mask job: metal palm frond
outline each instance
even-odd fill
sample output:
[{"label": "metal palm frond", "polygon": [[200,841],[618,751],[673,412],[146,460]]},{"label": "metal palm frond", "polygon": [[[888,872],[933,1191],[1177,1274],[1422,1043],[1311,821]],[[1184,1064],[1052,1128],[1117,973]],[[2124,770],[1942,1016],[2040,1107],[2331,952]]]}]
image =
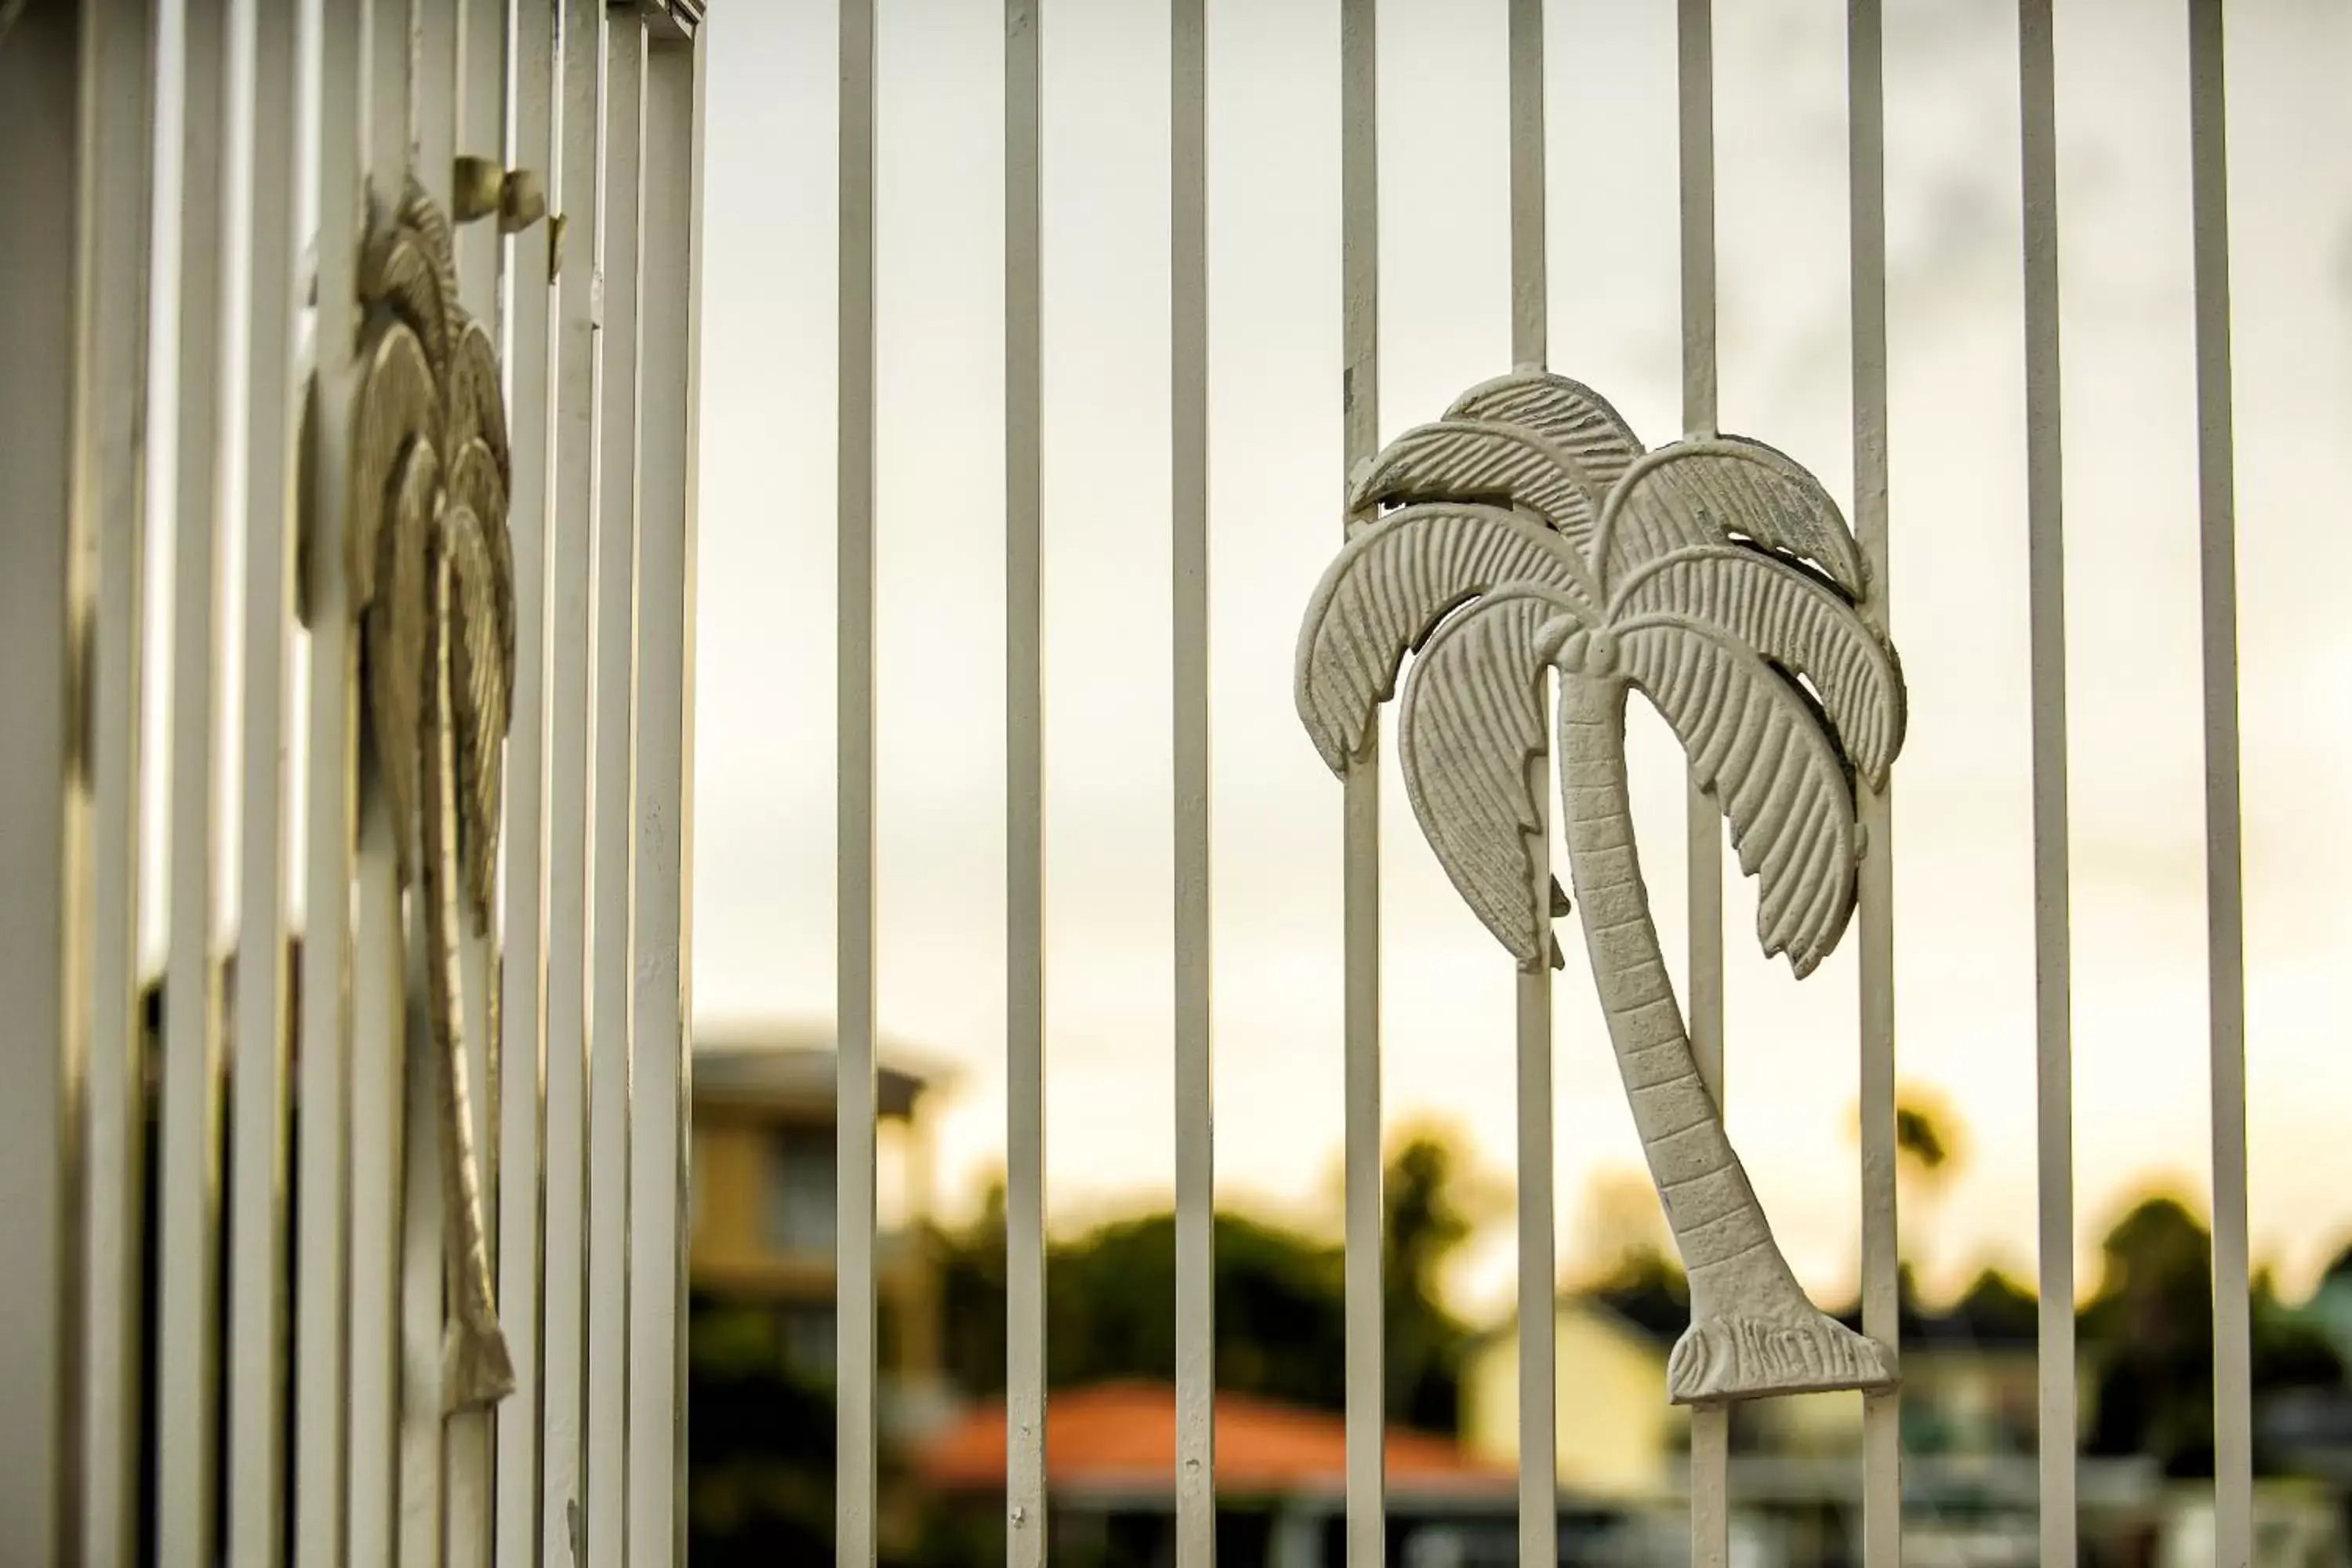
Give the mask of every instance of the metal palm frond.
[{"label": "metal palm frond", "polygon": [[1538,793],[1546,786],[1533,766],[1546,742],[1545,667],[1536,652],[1538,629],[1560,613],[1554,601],[1529,592],[1507,591],[1488,595],[1441,625],[1418,655],[1404,688],[1398,731],[1400,769],[1411,804],[1438,859],[1471,909],[1524,966],[1560,962],[1550,937],[1549,892],[1539,901],[1535,886],[1543,819]]},{"label": "metal palm frond", "polygon": [[511,711],[515,630],[507,505],[509,463],[499,367],[488,333],[458,305],[447,219],[413,182],[388,220],[381,215],[364,252],[360,291],[367,313],[354,405],[346,567],[364,634],[365,699],[374,757],[396,826],[402,879],[418,891],[425,925],[427,999],[439,1073],[445,1206],[454,1288],[446,1386],[453,1407],[489,1403],[513,1389],[514,1373],[495,1311],[466,1094],[458,941],[461,906],[477,933],[491,933],[502,788],[503,747]]},{"label": "metal palm frond", "polygon": [[1868,587],[1866,563],[1835,503],[1802,467],[1770,447],[1740,437],[1701,437],[1663,447],[1635,463],[1612,494],[1595,549],[1612,591],[1606,625],[1622,673],[1653,702],[1684,743],[1697,784],[1722,805],[1743,871],[1759,879],[1758,938],[1767,956],[1786,955],[1801,978],[1834,949],[1851,920],[1862,844],[1855,818],[1853,775],[1879,787],[1902,742],[1906,712],[1896,656],[1857,608]]},{"label": "metal palm frond", "polygon": [[1548,373],[1517,373],[1470,390],[1438,422],[1405,432],[1364,468],[1350,498],[1360,510],[1397,507],[1363,528],[1329,568],[1308,609],[1298,651],[1298,710],[1325,761],[1338,770],[1367,742],[1407,653],[1419,651],[1401,712],[1400,752],[1408,792],[1432,847],[1473,910],[1523,963],[1549,952],[1524,868],[1537,816],[1527,763],[1541,746],[1541,666],[1630,684],[1656,705],[1688,749],[1697,782],[1722,804],[1744,869],[1759,879],[1759,942],[1805,973],[1836,943],[1851,911],[1856,855],[1851,773],[1879,784],[1901,743],[1905,715],[1899,666],[1855,606],[1868,588],[1865,563],[1835,504],[1804,468],[1771,447],[1737,437],[1696,437],[1645,453],[1621,416],[1591,387]]},{"label": "metal palm frond", "polygon": [[1808,683],[1855,770],[1874,786],[1881,783],[1902,742],[1905,717],[1899,669],[1894,650],[1864,626],[1851,602],[1804,571],[1754,550],[1733,545],[1685,546],[1626,572],[1611,597],[1610,620],[1621,625],[1650,618],[1685,618],[1715,630]]},{"label": "metal palm frond", "polygon": [[1411,506],[1378,520],[1348,542],[1311,600],[1297,643],[1295,693],[1300,716],[1326,763],[1337,773],[1370,741],[1379,704],[1391,697],[1404,655],[1423,644],[1446,614],[1472,599],[1517,583],[1554,591],[1582,605],[1598,605],[1593,587],[1574,551],[1545,524],[1496,507],[1465,503]]},{"label": "metal palm frond", "polygon": [[1475,419],[1450,418],[1407,431],[1381,450],[1358,482],[1354,499],[1358,506],[1413,502],[1477,502],[1528,510],[1581,550],[1588,546],[1601,517],[1604,492],[1570,452],[1530,427]]},{"label": "metal palm frond", "polygon": [[1867,571],[1858,545],[1832,498],[1802,466],[1769,446],[1744,437],[1716,436],[1691,438],[1654,450],[1632,466],[1611,493],[1598,547],[1604,575],[1613,585],[1622,573],[1681,546],[1721,545],[1739,542],[1802,562],[1824,574],[1852,602],[1867,597]]},{"label": "metal palm frond", "polygon": [[1659,619],[1630,623],[1616,636],[1618,666],[1664,715],[1684,746],[1698,787],[1717,799],[1730,822],[1732,842],[1743,871],[1759,879],[1758,935],[1767,957],[1786,953],[1799,976],[1811,973],[1841,938],[1852,910],[1858,851],[1852,792],[1839,752],[1799,689],[1736,639],[1688,619]]},{"label": "metal palm frond", "polygon": [[1606,495],[1642,454],[1643,447],[1627,423],[1608,402],[1590,386],[1548,372],[1517,373],[1483,384],[1462,395],[1447,411],[1447,419],[1475,419],[1521,426],[1537,433],[1573,459],[1591,484]]}]

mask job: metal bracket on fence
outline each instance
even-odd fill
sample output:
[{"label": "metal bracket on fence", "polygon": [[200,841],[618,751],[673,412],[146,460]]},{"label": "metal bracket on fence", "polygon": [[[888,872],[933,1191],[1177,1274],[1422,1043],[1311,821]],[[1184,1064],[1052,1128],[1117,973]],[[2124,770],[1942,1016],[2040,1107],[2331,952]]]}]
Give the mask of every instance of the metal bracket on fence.
[{"label": "metal bracket on fence", "polygon": [[501,233],[520,233],[547,215],[546,198],[539,174],[530,169],[507,170],[495,160],[463,154],[455,160],[453,177],[453,204],[456,221],[466,224],[496,213]]},{"label": "metal bracket on fence", "polygon": [[538,172],[529,169],[507,170],[495,160],[463,154],[455,160],[452,186],[454,214],[457,223],[467,223],[496,214],[502,234],[519,234],[545,217],[549,223],[549,276],[551,280],[560,273],[565,223],[564,215],[549,213],[544,185]]}]

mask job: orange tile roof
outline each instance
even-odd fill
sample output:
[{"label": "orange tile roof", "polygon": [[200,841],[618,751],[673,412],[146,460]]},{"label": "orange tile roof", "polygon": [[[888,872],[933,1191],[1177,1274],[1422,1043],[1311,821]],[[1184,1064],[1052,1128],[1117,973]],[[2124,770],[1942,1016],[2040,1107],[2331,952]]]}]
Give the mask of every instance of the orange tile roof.
[{"label": "orange tile roof", "polygon": [[[1170,1384],[1140,1382],[1104,1384],[1054,1394],[1048,1400],[1047,1482],[1051,1488],[1171,1488],[1175,1470],[1175,1392]],[[1219,1490],[1256,1493],[1337,1489],[1344,1483],[1346,1447],[1344,1421],[1335,1415],[1223,1392],[1216,1396],[1216,1468]],[[1006,1455],[1004,1406],[992,1402],[940,1433],[917,1458],[917,1471],[932,1485],[946,1489],[993,1489],[1003,1487]],[[1386,1438],[1387,1472],[1391,1489],[1475,1490],[1509,1484],[1511,1474],[1478,1461],[1447,1438],[1391,1427]]]}]

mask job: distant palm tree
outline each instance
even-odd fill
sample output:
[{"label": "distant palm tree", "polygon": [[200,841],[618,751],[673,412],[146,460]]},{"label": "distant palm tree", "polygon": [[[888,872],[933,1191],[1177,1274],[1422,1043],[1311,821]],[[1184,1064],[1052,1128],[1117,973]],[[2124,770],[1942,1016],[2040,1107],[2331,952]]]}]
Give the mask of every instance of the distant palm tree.
[{"label": "distant palm tree", "polygon": [[446,218],[413,182],[395,210],[381,216],[362,258],[361,291],[367,312],[354,401],[347,571],[365,633],[366,700],[379,767],[396,827],[404,882],[421,877],[430,1026],[441,1063],[438,1108],[453,1311],[446,1392],[453,1407],[489,1403],[513,1389],[514,1373],[495,1310],[466,1091],[457,923],[461,901],[477,934],[492,931],[504,742],[510,711],[515,635],[507,505],[509,463],[499,363],[488,331],[459,307]]},{"label": "distant palm tree", "polygon": [[1433,849],[1471,909],[1526,968],[1554,961],[1549,890],[1537,872],[1547,670],[1559,672],[1558,749],[1570,875],[1601,996],[1638,1129],[1689,1277],[1693,1321],[1669,1362],[1670,1393],[1678,1403],[1712,1403],[1798,1390],[1884,1386],[1893,1380],[1891,1355],[1814,1309],[1784,1261],[1696,1067],[1648,910],[1630,816],[1623,742],[1626,692],[1640,689],[1683,741],[1697,784],[1722,804],[1742,868],[1760,879],[1758,931],[1767,955],[1786,953],[1800,978],[1816,968],[1848,924],[1860,853],[1851,773],[1879,785],[1903,739],[1904,691],[1895,655],[1859,614],[1866,569],[1852,533],[1820,484],[1782,453],[1743,438],[1692,437],[1645,455],[1621,416],[1588,387],[1548,374],[1520,374],[1474,388],[1440,422],[1408,432],[1380,454],[1356,481],[1351,505],[1369,518],[1326,573],[1307,612],[1298,644],[1296,701],[1310,737],[1336,773],[1369,746],[1406,653],[1415,653],[1400,714],[1399,753],[1407,792]]}]

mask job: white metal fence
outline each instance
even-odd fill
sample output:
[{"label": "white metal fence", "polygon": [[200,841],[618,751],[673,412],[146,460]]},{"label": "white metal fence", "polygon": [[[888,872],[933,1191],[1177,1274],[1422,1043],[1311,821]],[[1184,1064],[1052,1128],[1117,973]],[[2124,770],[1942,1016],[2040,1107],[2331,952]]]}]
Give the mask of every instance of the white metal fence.
[{"label": "white metal fence", "polygon": [[[16,125],[0,153],[0,472],[6,475],[6,932],[5,1396],[0,1396],[0,1555],[14,1563],[612,1563],[675,1561],[682,1542],[687,945],[703,49],[700,5],[590,0],[35,0],[0,7],[0,96]],[[445,1326],[464,1313],[467,1213],[479,1212],[512,1385],[445,1352]],[[391,761],[422,711],[424,821]],[[451,1157],[462,1124],[479,1161],[478,1212]]]},{"label": "white metal fence", "polygon": [[[876,1541],[874,1237],[877,5],[887,0],[841,0],[839,75],[839,1014],[841,1237],[838,1559],[845,1565],[873,1561]],[[1173,989],[1179,1460],[1173,1479],[1178,1563],[1213,1561],[1204,8],[1202,0],[1171,0],[1170,129],[1172,595]],[[1006,0],[1005,45],[1008,1534],[1009,1562],[1047,1561],[1040,614],[1039,0]],[[2050,0],[2021,0],[2042,1337],[2040,1555],[2049,1565],[2077,1561],[2073,1132],[2060,466],[2055,147]],[[2241,906],[2221,0],[2189,0],[2175,13],[2189,29],[2203,593],[2216,1328],[2217,1563],[2251,1563],[2242,912]],[[1352,1568],[1385,1563],[1382,1432],[1379,758],[1350,763],[1332,806],[1345,822],[1348,1560]],[[1880,0],[1851,0],[1847,59],[1853,523],[1877,595],[1861,607],[1881,629],[1890,623],[1887,584],[1905,584],[1899,509],[1890,504],[1885,113]],[[1553,1220],[1549,977],[1520,976],[1518,1022],[1520,1563],[1555,1563]],[[1891,1345],[1897,1338],[1893,847],[1888,795],[1864,788],[1858,898],[1863,1327]],[[1375,0],[1339,0],[1344,447],[1350,476],[1379,449],[1379,79]],[[1714,86],[1711,0],[1677,0],[1683,419],[1686,432],[1717,429]],[[1544,5],[1508,0],[1511,364],[1539,368],[1546,357]],[[1716,1094],[1724,1066],[1723,850],[1719,807],[1693,791],[1688,840],[1692,1046]],[[1903,1552],[1900,1391],[1866,1396],[1861,1458],[1861,1556],[1891,1565]],[[1696,1412],[1690,1490],[1693,1563],[1730,1560],[1727,1418],[1720,1406]]]},{"label": "white metal fence", "polygon": [[[703,44],[698,7],[594,0],[24,0],[0,8],[0,615],[9,722],[0,914],[0,1517],[28,1561],[651,1563],[675,1558],[682,1527],[681,1298]],[[475,159],[538,175],[554,222],[532,221],[519,184],[456,233],[457,298],[494,326],[512,452],[508,490],[516,638],[495,938],[460,942],[474,1134],[515,1392],[444,1417],[445,1228],[421,918],[405,910],[368,717],[360,608],[345,576],[367,240],[413,178],[445,212]],[[1006,0],[1005,202],[1009,1560],[1045,1562],[1040,4]],[[840,0],[840,1561],[870,1563],[877,1548],[875,1267],[876,0]],[[1213,1556],[1205,9],[1172,0],[1171,365],[1179,1561]],[[2038,984],[2042,1555],[2075,1561],[2073,1132],[2054,79],[2050,0],[2020,0]],[[2251,1561],[2246,1123],[2221,0],[2188,0],[2203,591],[2219,1563]],[[1349,1563],[1383,1563],[1379,763],[1356,763],[1333,808],[1344,817]],[[1854,528],[1880,589],[1906,581],[1888,484],[1885,115],[1879,0],[1851,0],[1848,68]],[[1521,1562],[1555,1562],[1549,977],[1519,981]],[[1887,797],[1864,790],[1860,895],[1864,1329],[1896,1333],[1892,856]],[[1345,456],[1351,471],[1380,447],[1378,59],[1375,0],[1339,0]],[[1716,426],[1713,70],[1709,0],[1678,0],[1684,426]],[[1512,361],[1539,366],[1546,353],[1544,5],[1508,0]],[[1714,803],[1693,799],[1690,1034],[1718,1094],[1724,1068],[1721,837]],[[1901,1552],[1898,1392],[1864,1402],[1864,1558],[1890,1565]],[[1729,1553],[1727,1424],[1702,1409],[1693,1432],[1695,1562]],[[169,491],[152,481],[151,410],[170,416]],[[165,932],[162,973],[140,950],[143,917]],[[169,804],[158,834],[140,808],[152,777]]]}]

